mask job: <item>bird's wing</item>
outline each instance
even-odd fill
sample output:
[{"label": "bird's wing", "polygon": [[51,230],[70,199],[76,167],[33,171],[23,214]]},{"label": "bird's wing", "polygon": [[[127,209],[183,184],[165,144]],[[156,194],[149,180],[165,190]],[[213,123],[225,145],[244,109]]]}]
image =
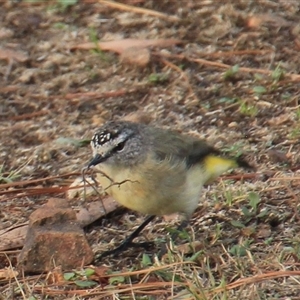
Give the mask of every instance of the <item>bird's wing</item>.
[{"label": "bird's wing", "polygon": [[186,160],[187,167],[190,167],[198,163],[202,162],[207,155],[212,154],[218,154],[218,151],[204,141],[188,136],[184,135],[174,132],[168,132],[168,134],[163,130],[154,128],[157,132],[151,136],[155,137],[152,141],[152,146],[154,149],[157,158],[160,160],[168,159],[182,161]]}]

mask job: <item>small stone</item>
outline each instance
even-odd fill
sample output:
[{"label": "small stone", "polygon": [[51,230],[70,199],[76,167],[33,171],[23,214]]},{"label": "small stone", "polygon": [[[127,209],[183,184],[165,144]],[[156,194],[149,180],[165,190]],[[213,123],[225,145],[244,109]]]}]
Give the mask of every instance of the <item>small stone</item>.
[{"label": "small stone", "polygon": [[19,78],[19,81],[22,83],[29,83],[34,81],[35,80],[35,76],[37,76],[37,69],[26,69]]},{"label": "small stone", "polygon": [[122,63],[131,64],[137,65],[141,67],[145,67],[150,61],[151,56],[150,53],[149,49],[143,48],[131,47],[125,50],[124,50],[120,56],[120,60]]},{"label": "small stone", "polygon": [[48,203],[31,214],[29,224],[29,228],[25,240],[24,246],[19,256],[19,264],[25,272],[37,273],[51,271],[55,266],[59,266],[64,270],[73,269],[92,262],[94,257],[93,252],[86,239],[84,232],[76,220],[76,213],[68,205],[66,199],[50,198]]},{"label": "small stone", "polygon": [[45,206],[39,209],[38,209],[31,214],[29,218],[29,226],[49,226],[61,223],[72,221],[76,221],[76,214],[74,210],[69,207],[67,201],[63,199],[58,200],[63,200],[65,204],[61,204],[63,203],[52,197]]},{"label": "small stone", "polygon": [[3,40],[8,38],[12,38],[14,34],[13,30],[3,27],[4,28],[0,28],[0,39]]},{"label": "small stone", "polygon": [[234,121],[234,122],[229,123],[228,126],[230,128],[234,128],[238,126],[237,122]]}]

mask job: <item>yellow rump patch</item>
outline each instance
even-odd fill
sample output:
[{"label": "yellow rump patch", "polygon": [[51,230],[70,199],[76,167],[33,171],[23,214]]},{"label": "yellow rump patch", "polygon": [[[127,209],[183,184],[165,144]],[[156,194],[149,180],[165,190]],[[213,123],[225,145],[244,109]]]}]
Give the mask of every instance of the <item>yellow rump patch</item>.
[{"label": "yellow rump patch", "polygon": [[233,159],[225,158],[217,156],[208,155],[204,160],[204,169],[209,181],[215,178],[232,168],[234,168],[238,166],[237,162]]}]

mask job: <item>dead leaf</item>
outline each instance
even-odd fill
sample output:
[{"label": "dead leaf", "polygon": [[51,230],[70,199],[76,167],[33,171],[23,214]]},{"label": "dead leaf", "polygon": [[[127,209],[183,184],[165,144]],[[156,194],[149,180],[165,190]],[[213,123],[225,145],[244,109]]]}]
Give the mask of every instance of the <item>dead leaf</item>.
[{"label": "dead leaf", "polygon": [[11,29],[5,28],[0,28],[0,39],[2,40],[13,37],[14,33],[15,32]]},{"label": "dead leaf", "polygon": [[116,53],[121,54],[129,48],[138,48],[140,49],[152,47],[160,47],[162,48],[172,46],[183,42],[177,39],[151,39],[147,40],[131,39],[124,39],[122,40],[109,41],[103,42],[99,42],[96,44],[91,42],[79,44],[72,47],[71,50],[77,49],[88,50],[94,49],[97,47],[104,51],[111,51]]},{"label": "dead leaf", "polygon": [[297,49],[300,50],[300,39],[298,38],[295,39],[295,44]]},{"label": "dead leaf", "polygon": [[108,272],[110,269],[109,267],[102,265],[100,266],[98,266],[94,267],[95,273],[96,274],[100,277],[107,277]]},{"label": "dead leaf", "polygon": [[48,273],[46,279],[47,283],[50,284],[57,284],[64,283],[65,281],[64,277],[61,266],[54,268],[54,270]]},{"label": "dead leaf", "polygon": [[248,226],[250,227],[245,227],[241,229],[241,232],[244,237],[251,237],[255,232],[255,228]]},{"label": "dead leaf", "polygon": [[268,120],[268,123],[273,126],[276,126],[281,125],[292,120],[292,116],[288,114],[280,114],[279,116],[275,117],[272,118]]},{"label": "dead leaf", "polygon": [[287,156],[284,152],[276,150],[277,149],[269,149],[267,153],[271,161],[276,162],[274,163],[278,163],[287,162],[288,160]]},{"label": "dead leaf", "polygon": [[194,251],[194,252],[198,252],[200,250],[204,247],[202,242],[198,241],[195,241],[191,243],[187,243],[180,245],[177,247],[178,251],[183,252],[185,254],[186,254],[190,253]]},{"label": "dead leaf", "polygon": [[149,15],[159,18],[167,19],[167,20],[176,22],[180,20],[180,18],[176,16],[173,16],[169,15],[156,11],[140,7],[133,6],[120,3],[114,1],[106,0],[99,0],[101,3],[102,4],[118,9],[131,12]]},{"label": "dead leaf", "polygon": [[130,64],[134,64],[139,66],[142,67],[146,66],[150,61],[150,57],[151,58],[149,49],[143,48],[144,49],[134,47],[130,47],[122,52],[120,56],[120,61],[124,63]]},{"label": "dead leaf", "polygon": [[19,273],[16,271],[10,268],[6,268],[4,269],[0,269],[0,279],[4,279],[6,280],[17,277]]},{"label": "dead leaf", "polygon": [[6,60],[8,61],[15,60],[19,62],[24,62],[28,60],[28,56],[24,53],[21,52],[8,49],[0,48],[0,59]]},{"label": "dead leaf", "polygon": [[254,15],[250,16],[246,22],[247,27],[252,28],[257,28],[261,26],[263,24],[269,23],[274,26],[277,27],[287,27],[291,25],[291,22],[286,21],[286,20],[281,17],[275,15],[269,14],[257,14],[259,15]]},{"label": "dead leaf", "polygon": [[269,225],[265,225],[258,229],[257,233],[256,234],[257,238],[264,239],[270,237],[270,236],[272,232],[272,231]]}]

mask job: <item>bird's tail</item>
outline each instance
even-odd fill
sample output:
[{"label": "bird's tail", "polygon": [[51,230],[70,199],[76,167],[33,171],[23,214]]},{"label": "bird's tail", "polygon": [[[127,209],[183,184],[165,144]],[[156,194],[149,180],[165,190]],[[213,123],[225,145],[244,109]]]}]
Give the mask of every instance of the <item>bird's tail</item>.
[{"label": "bird's tail", "polygon": [[230,158],[214,155],[208,155],[204,160],[204,166],[203,166],[205,174],[208,179],[207,181],[209,182],[216,178],[228,170],[240,167],[248,169],[253,169],[253,167],[245,160],[241,157],[237,158]]},{"label": "bird's tail", "polygon": [[239,156],[239,157],[235,159],[235,161],[237,165],[237,167],[246,168],[244,169],[252,170],[256,168],[250,164],[241,156]]}]

